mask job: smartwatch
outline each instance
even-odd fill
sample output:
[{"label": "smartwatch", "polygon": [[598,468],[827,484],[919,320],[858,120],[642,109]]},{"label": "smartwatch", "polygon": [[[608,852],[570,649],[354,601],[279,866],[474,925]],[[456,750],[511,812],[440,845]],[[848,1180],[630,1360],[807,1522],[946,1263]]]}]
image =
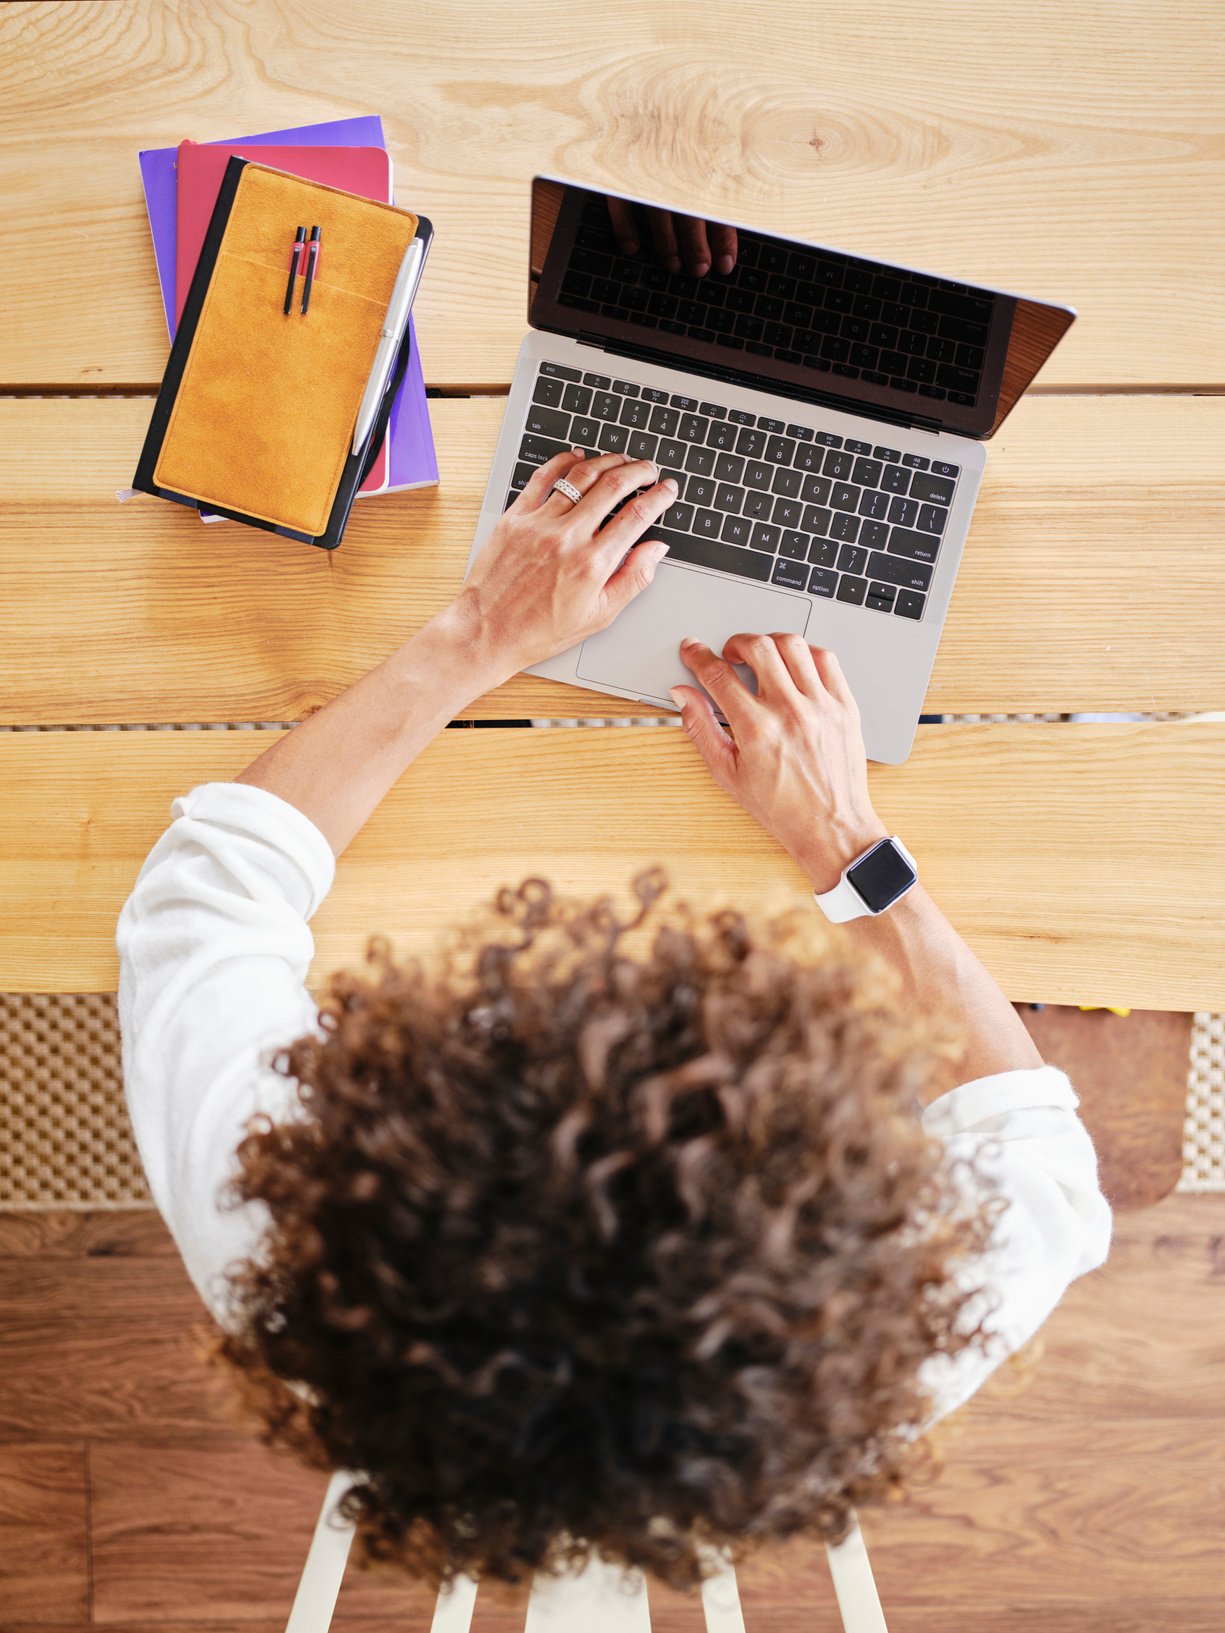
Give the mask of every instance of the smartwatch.
[{"label": "smartwatch", "polygon": [[913,858],[896,835],[880,841],[847,866],[836,886],[824,893],[814,892],[814,899],[832,922],[841,923],[863,916],[879,915],[889,908],[917,882],[917,869]]}]

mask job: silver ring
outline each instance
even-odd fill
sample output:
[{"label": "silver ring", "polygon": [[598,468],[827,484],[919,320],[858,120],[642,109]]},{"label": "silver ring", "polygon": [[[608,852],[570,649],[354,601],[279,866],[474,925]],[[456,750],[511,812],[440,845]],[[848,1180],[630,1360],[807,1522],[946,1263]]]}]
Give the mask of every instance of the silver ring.
[{"label": "silver ring", "polygon": [[583,497],[582,491],[565,478],[558,478],[552,485],[551,491],[560,492],[574,504],[578,503]]}]

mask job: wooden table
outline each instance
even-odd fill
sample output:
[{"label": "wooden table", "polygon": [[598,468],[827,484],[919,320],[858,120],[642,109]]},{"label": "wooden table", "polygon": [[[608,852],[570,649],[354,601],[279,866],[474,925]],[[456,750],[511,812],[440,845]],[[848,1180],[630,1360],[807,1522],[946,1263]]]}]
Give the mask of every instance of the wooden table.
[{"label": "wooden table", "polygon": [[[1221,37],[1211,7],[1148,3],[1080,8],[883,4],[856,12],[776,0],[747,14],[734,0],[404,8],[390,0],[247,0],[197,7],[116,1],[0,9],[0,314],[0,571],[7,596],[0,645],[0,726],[293,722],[358,675],[446,601],[459,586],[523,321],[528,181],[537,168],[693,203],[714,213],[1074,304],[1082,319],[991,447],[987,474],[926,707],[930,713],[1207,712],[1225,708],[1225,577],[1221,570],[1225,356],[1219,168]],[[113,493],[130,479],[167,349],[136,160],[137,150],[371,110],[383,113],[401,198],[433,218],[438,235],[418,312],[442,477],[439,491],[362,504],[334,557]],[[1015,998],[1176,1008],[1225,1008],[1219,926],[1225,916],[1225,723],[1211,719],[1097,727],[1019,722],[923,727],[908,766],[873,771],[880,810],[910,840],[940,900]],[[318,973],[356,953],[369,930],[423,946],[451,916],[514,877],[541,870],[582,891],[624,884],[637,866],[666,856],[679,886],[699,900],[794,897],[802,882],[785,858],[711,786],[677,731],[449,732],[413,769],[356,844],[318,921]],[[114,984],[113,919],[176,791],[237,770],[267,739],[224,732],[63,732],[0,733],[0,989],[105,990]],[[647,713],[642,708],[522,676],[468,711],[487,720]],[[427,813],[448,810],[445,846]]]}]

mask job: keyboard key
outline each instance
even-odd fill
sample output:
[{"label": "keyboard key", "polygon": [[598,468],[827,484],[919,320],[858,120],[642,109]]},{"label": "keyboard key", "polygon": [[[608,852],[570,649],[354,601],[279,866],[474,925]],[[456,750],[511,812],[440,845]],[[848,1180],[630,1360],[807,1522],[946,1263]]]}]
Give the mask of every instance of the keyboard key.
[{"label": "keyboard key", "polygon": [[874,598],[888,602],[891,607],[897,592],[894,585],[872,580],[869,585],[868,596],[870,602]]},{"label": "keyboard key", "polygon": [[728,412],[728,420],[739,426],[753,426],[755,422],[755,415],[746,411],[733,409]]},{"label": "keyboard key", "polygon": [[660,442],[656,457],[660,467],[675,468],[683,467],[688,445],[676,440],[663,437]]},{"label": "keyboard key", "polygon": [[669,545],[669,558],[674,561],[686,562],[729,574],[768,582],[773,558],[750,550],[737,548],[718,540],[697,537],[657,528],[651,534]]},{"label": "keyboard key", "polygon": [[582,377],[581,371],[552,362],[543,362],[540,366],[539,374],[552,378],[556,378],[564,381],[579,382]]},{"label": "keyboard key", "polygon": [[790,528],[798,528],[801,522],[804,507],[798,499],[776,498],[770,521],[783,527]]},{"label": "keyboard key", "polygon": [[715,459],[714,474],[719,480],[736,483],[740,483],[743,478],[745,461],[742,457],[728,453],[719,453]]},{"label": "keyboard key", "polygon": [[802,473],[787,467],[775,467],[771,489],[775,494],[788,499],[795,498],[800,494],[803,480]]},{"label": "keyboard key", "polygon": [[[792,439],[779,435],[772,435],[768,440],[763,458],[777,465],[790,465],[796,449],[796,444]],[[759,428],[765,423],[759,420]],[[777,425],[782,422],[770,422]]]},{"label": "keyboard key", "polygon": [[675,410],[661,406],[655,406],[650,410],[649,428],[659,435],[671,438],[675,437],[679,421],[679,413]]},{"label": "keyboard key", "polygon": [[939,542],[935,537],[917,532],[895,527],[891,531],[887,548],[890,553],[905,556],[923,562],[931,563],[935,561],[939,550]]},{"label": "keyboard key", "polygon": [[805,564],[781,557],[776,561],[770,581],[775,584],[798,590],[806,590],[810,571]]},{"label": "keyboard key", "polygon": [[815,441],[826,448],[833,449],[841,449],[844,440],[838,435],[828,432],[815,432]]},{"label": "keyboard key", "polygon": [[831,489],[830,503],[834,509],[850,512],[856,512],[860,490],[853,486],[843,483],[835,483]]},{"label": "keyboard key", "polygon": [[911,478],[911,473],[898,464],[890,464],[885,467],[880,484],[882,490],[892,494],[905,495],[908,491]]},{"label": "keyboard key", "polygon": [[808,552],[809,541],[807,535],[800,531],[785,528],[781,534],[780,554],[790,559],[806,561]]},{"label": "keyboard key", "polygon": [[[845,450],[857,455],[870,455],[872,446],[870,443],[855,439],[847,439],[844,443]],[[844,324],[844,333],[846,326]]]},{"label": "keyboard key", "polygon": [[551,440],[537,435],[527,434],[522,439],[519,452],[519,460],[533,466],[542,465],[557,454],[570,451],[570,443]]},{"label": "keyboard key", "polygon": [[601,427],[599,421],[592,419],[575,418],[571,423],[568,441],[574,445],[585,448],[596,448]]},{"label": "keyboard key", "polygon": [[713,504],[717,485],[712,477],[691,476],[686,486],[686,499],[699,506],[709,506]]},{"label": "keyboard key", "polygon": [[801,492],[803,497],[807,502],[818,505],[828,505],[832,484],[827,478],[810,475],[804,479]]},{"label": "keyboard key", "polygon": [[765,433],[755,428],[743,427],[738,434],[736,444],[736,451],[750,458],[758,458],[762,455],[768,440]]},{"label": "keyboard key", "polygon": [[531,401],[535,403],[550,407],[556,407],[560,406],[563,393],[566,388],[564,381],[547,377],[539,377],[535,383]]},{"label": "keyboard key", "polygon": [[911,496],[920,501],[931,501],[946,506],[951,503],[955,489],[955,484],[952,480],[928,474],[914,476],[911,488]]},{"label": "keyboard key", "polygon": [[737,426],[727,421],[715,421],[707,435],[707,445],[719,451],[726,451],[734,448],[738,430]]},{"label": "keyboard key", "polygon": [[854,458],[843,450],[831,450],[826,453],[822,469],[824,474],[836,480],[844,481],[850,478],[854,467]]},{"label": "keyboard key", "polygon": [[918,502],[911,498],[894,497],[890,502],[888,514],[888,518],[891,523],[906,528],[910,528],[914,526],[918,516],[919,508]]},{"label": "keyboard key", "polygon": [[765,522],[759,522],[754,526],[750,539],[750,543],[754,549],[775,553],[780,543],[781,528]]},{"label": "keyboard key", "polygon": [[734,545],[745,546],[749,544],[753,524],[743,516],[737,515],[727,515],[724,521],[721,533],[721,537],[724,541]]},{"label": "keyboard key", "polygon": [[836,542],[823,539],[811,541],[808,552],[808,559],[810,563],[825,568],[832,568],[836,565],[838,546]]},{"label": "keyboard key", "polygon": [[[677,434],[681,440],[691,443],[701,443],[705,442],[708,429],[708,422],[700,416],[690,413],[683,413]],[[678,400],[675,396],[672,400],[675,405]]]},{"label": "keyboard key", "polygon": [[862,573],[868,563],[869,553],[861,547],[848,543],[843,545],[838,555],[837,564],[840,570],[857,574]]},{"label": "keyboard key", "polygon": [[638,397],[640,393],[640,388],[637,384],[621,381],[614,381],[612,389],[615,394],[622,397]]},{"label": "keyboard key", "polygon": [[524,462],[519,462],[515,465],[512,477],[511,486],[515,492],[522,491],[533,474],[534,467]]},{"label": "keyboard key", "polygon": [[508,493],[504,502],[504,511],[512,505],[518,497],[518,493],[512,488]]},{"label": "keyboard key", "polygon": [[640,399],[627,399],[623,401],[619,418],[620,423],[630,429],[642,429],[648,426],[651,411],[650,405]]},{"label": "keyboard key", "polygon": [[698,400],[688,395],[673,394],[670,399],[671,406],[692,415],[698,408]]},{"label": "keyboard key", "polygon": [[921,619],[925,603],[925,596],[911,590],[899,589],[893,610],[895,615],[917,620]]},{"label": "keyboard key", "polygon": [[762,489],[769,489],[772,484],[775,472],[775,468],[761,460],[750,459],[746,461],[743,480],[747,486]]},{"label": "keyboard key", "polygon": [[695,515],[692,531],[696,535],[711,539],[717,539],[720,533],[723,517],[721,513],[713,509],[707,508],[699,508]]},{"label": "keyboard key", "polygon": [[676,502],[668,508],[661,519],[663,525],[681,532],[687,532],[691,530],[695,513],[695,507],[688,503]]},{"label": "keyboard key", "polygon": [[[759,428],[769,433],[781,433],[784,429],[784,422],[776,419],[759,416],[757,423]],[[757,310],[761,311],[763,303],[759,301]],[[774,314],[765,313],[769,316]]]},{"label": "keyboard key", "polygon": [[888,596],[878,596],[873,593],[875,586],[870,585],[864,604],[869,609],[884,613],[891,613],[893,608],[893,593],[891,590]]},{"label": "keyboard key", "polygon": [[593,395],[591,389],[577,384],[567,384],[564,388],[564,392],[561,407],[570,412],[586,416],[589,412]]},{"label": "keyboard key", "polygon": [[957,465],[939,461],[933,461],[931,467],[932,472],[938,476],[948,478],[955,478],[959,475],[960,469]]},{"label": "keyboard key", "polygon": [[929,467],[929,460],[922,456],[908,453],[902,456],[902,464],[913,470],[926,471]]},{"label": "keyboard key", "polygon": [[582,377],[583,383],[588,386],[601,391],[609,391],[611,384],[611,378],[595,373],[585,372]]},{"label": "keyboard key", "polygon": [[884,462],[891,462],[895,464],[901,459],[901,451],[896,449],[877,445],[872,451],[874,457]]},{"label": "keyboard key", "polygon": [[774,501],[768,493],[751,488],[747,493],[742,508],[742,513],[747,517],[757,520],[764,520],[769,517]]},{"label": "keyboard key", "polygon": [[920,531],[933,534],[938,536],[942,534],[948,518],[948,511],[942,507],[935,505],[924,505],[920,508],[917,526]]},{"label": "keyboard key", "polygon": [[706,402],[700,402],[698,411],[710,419],[722,419],[726,417],[727,411],[724,407]]},{"label": "keyboard key", "polygon": [[713,475],[716,458],[714,450],[697,445],[688,445],[683,467],[688,471],[701,476],[709,476]]},{"label": "keyboard key", "polygon": [[832,512],[827,508],[823,508],[812,504],[805,507],[802,521],[802,525],[805,531],[815,536],[822,536],[827,535],[832,517]]},{"label": "keyboard key", "polygon": [[836,594],[836,598],[840,601],[856,605],[863,605],[866,596],[867,582],[864,578],[843,575],[840,580]]},{"label": "keyboard key", "polygon": [[621,400],[612,393],[597,392],[593,399],[591,412],[593,417],[601,421],[615,421],[619,413]]},{"label": "keyboard key", "polygon": [[858,485],[868,488],[875,488],[879,482],[883,468],[881,462],[865,457],[856,458],[851,478]]},{"label": "keyboard key", "polygon": [[627,447],[629,432],[626,427],[610,423],[606,423],[602,425],[598,441],[598,445],[601,450],[607,452],[624,453]]},{"label": "keyboard key", "polygon": [[719,483],[716,489],[714,501],[716,507],[724,512],[739,513],[744,495],[742,490],[737,486],[727,483]]},{"label": "keyboard key", "polygon": [[799,441],[813,441],[814,433],[811,428],[789,423],[786,427],[786,434]]},{"label": "keyboard key", "polygon": [[640,431],[633,431],[628,438],[627,451],[633,459],[655,459],[658,443],[658,438],[646,432]]},{"label": "keyboard key", "polygon": [[810,594],[826,598],[832,598],[835,594],[838,578],[837,573],[824,566],[818,565],[812,569],[809,579],[808,590]]},{"label": "keyboard key", "polygon": [[885,549],[890,529],[885,522],[876,520],[864,520],[861,524],[859,542],[867,547],[879,549]]},{"label": "keyboard key", "polygon": [[570,422],[570,416],[562,410],[534,404],[528,410],[525,422],[525,429],[530,433],[555,440],[562,441],[567,438]]},{"label": "keyboard key", "polygon": [[794,467],[802,472],[817,472],[821,470],[825,451],[818,445],[800,443],[793,460]]},{"label": "keyboard key", "polygon": [[866,490],[861,493],[858,509],[859,516],[875,519],[881,519],[885,517],[890,502],[887,494],[879,490]]},{"label": "keyboard key", "polygon": [[669,393],[665,390],[658,388],[643,387],[641,393],[642,399],[652,404],[666,404],[669,399]]},{"label": "keyboard key", "polygon": [[930,565],[879,552],[872,552],[868,558],[868,568],[874,578],[899,587],[925,591],[929,588],[933,569]]}]

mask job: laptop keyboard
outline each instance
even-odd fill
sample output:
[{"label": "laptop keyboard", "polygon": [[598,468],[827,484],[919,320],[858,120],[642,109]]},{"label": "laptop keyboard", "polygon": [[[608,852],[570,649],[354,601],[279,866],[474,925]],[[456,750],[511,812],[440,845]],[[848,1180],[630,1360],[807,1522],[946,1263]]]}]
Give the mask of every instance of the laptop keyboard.
[{"label": "laptop keyboard", "polygon": [[669,559],[913,620],[921,619],[961,467],[890,447],[776,419],[546,361],[539,367],[506,505],[511,503],[539,465],[574,446],[650,459],[678,483],[678,497],[648,534],[669,544]]},{"label": "laptop keyboard", "polygon": [[973,408],[978,399],[994,300],[989,294],[946,279],[896,277],[878,265],[833,252],[792,248],[782,241],[739,228],[737,258],[731,273],[700,278],[666,271],[646,252],[626,257],[615,240],[604,199],[588,197],[558,297],[559,304],[682,337],[941,402]]}]

